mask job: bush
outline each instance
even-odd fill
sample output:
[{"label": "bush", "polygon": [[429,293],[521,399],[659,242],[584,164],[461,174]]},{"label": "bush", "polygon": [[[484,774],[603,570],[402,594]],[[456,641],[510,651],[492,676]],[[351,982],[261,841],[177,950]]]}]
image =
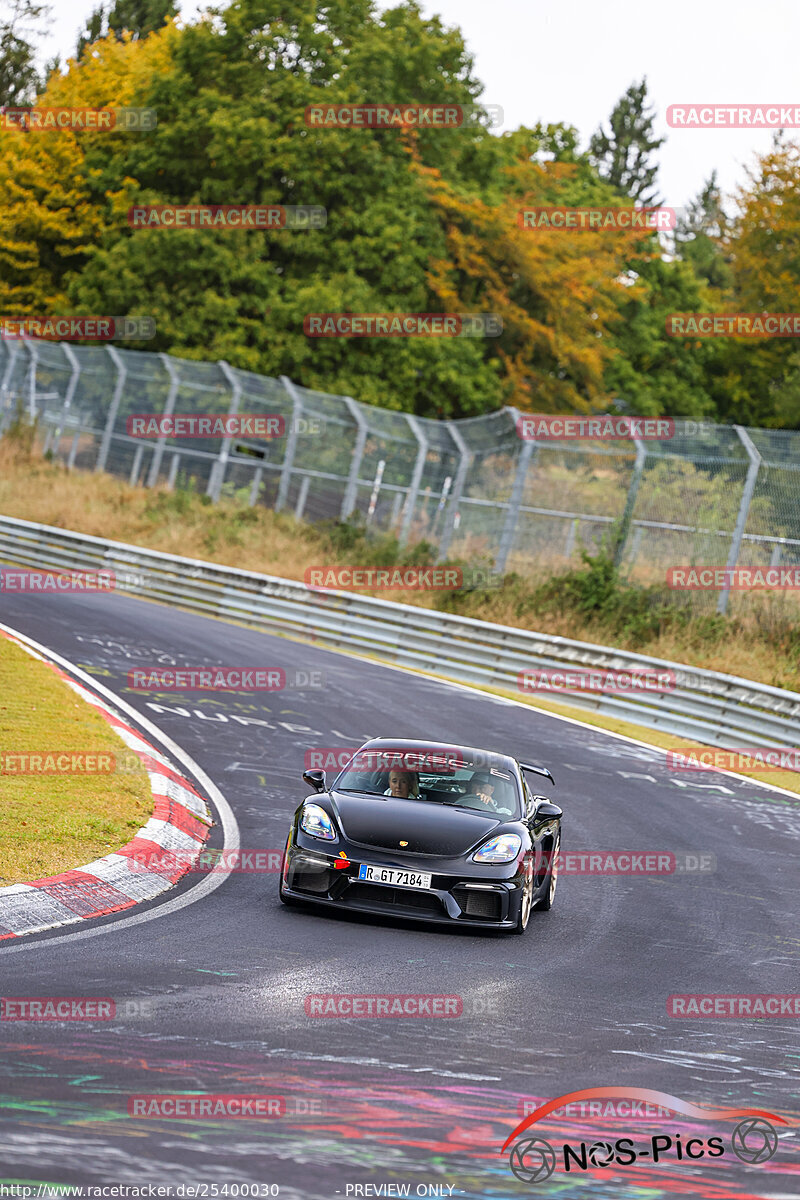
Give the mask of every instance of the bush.
[{"label": "bush", "polygon": [[22,401],[18,399],[15,415],[3,434],[3,439],[7,440],[18,460],[25,462],[31,462],[38,432],[38,419],[31,420],[23,405]]}]

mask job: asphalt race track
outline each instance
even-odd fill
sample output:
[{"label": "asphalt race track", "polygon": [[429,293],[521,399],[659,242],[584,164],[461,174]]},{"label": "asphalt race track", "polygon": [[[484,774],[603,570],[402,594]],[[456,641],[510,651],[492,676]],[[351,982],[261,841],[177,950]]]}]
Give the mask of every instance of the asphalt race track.
[{"label": "asphalt race track", "polygon": [[[7,1180],[94,1185],[202,1184],[219,1196],[226,1185],[275,1184],[287,1200],[403,1194],[473,1196],[585,1196],[635,1200],[673,1194],[719,1198],[799,1196],[798,1019],[678,1019],[666,1015],[671,993],[782,994],[797,992],[800,802],[726,775],[679,776],[665,768],[664,754],[479,693],[119,595],[4,597],[0,619],[91,673],[184,748],[223,792],[238,821],[242,849],[282,850],[290,815],[308,790],[300,779],[306,749],[353,745],[377,735],[442,739],[498,749],[550,766],[557,781],[554,798],[564,809],[564,851],[625,850],[715,855],[716,870],[643,877],[562,875],[553,912],[533,915],[526,937],[505,937],[282,907],[275,872],[234,872],[209,895],[155,917],[176,895],[189,901],[196,876],[151,905],[143,921],[126,915],[0,945],[3,996],[113,996],[117,1019],[91,1022],[3,1022],[0,1177]],[[678,1162],[674,1156],[553,1177],[539,1185],[518,1182],[500,1148],[520,1118],[519,1102],[606,1084],[654,1089],[701,1105],[763,1108],[788,1118],[774,1159],[752,1166],[732,1155]],[[267,666],[324,673],[324,686],[300,692],[149,695],[127,689],[132,666]],[[284,1096],[287,1114],[275,1120],[172,1120],[127,1116],[128,1097],[181,1092]],[[317,993],[458,995],[464,1004],[459,1018],[309,1018],[303,998]],[[559,1145],[628,1135],[644,1147],[653,1133],[731,1134],[732,1124],[681,1118],[603,1122],[560,1117],[533,1130]]]}]

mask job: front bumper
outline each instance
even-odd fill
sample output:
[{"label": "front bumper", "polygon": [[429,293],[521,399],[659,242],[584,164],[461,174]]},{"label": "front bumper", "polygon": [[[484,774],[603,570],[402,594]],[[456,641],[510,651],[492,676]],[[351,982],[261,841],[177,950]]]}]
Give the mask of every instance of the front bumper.
[{"label": "front bumper", "polygon": [[[335,856],[293,844],[284,861],[283,893],[292,898],[346,910],[396,916],[408,919],[485,928],[508,929],[516,926],[521,900],[524,876],[513,862],[506,867],[508,878],[491,877],[484,874],[469,875],[467,864],[450,862],[437,864],[446,870],[433,870],[431,862],[420,859],[397,861],[377,852],[349,860],[348,867],[337,869]],[[419,889],[358,880],[358,870],[363,861],[378,865],[432,873],[431,889]]]}]

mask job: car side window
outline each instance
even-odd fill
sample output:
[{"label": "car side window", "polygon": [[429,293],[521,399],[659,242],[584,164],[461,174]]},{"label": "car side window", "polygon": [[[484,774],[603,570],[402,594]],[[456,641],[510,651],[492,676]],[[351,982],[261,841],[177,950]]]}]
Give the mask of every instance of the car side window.
[{"label": "car side window", "polygon": [[532,794],[528,786],[527,781],[522,775],[523,791],[525,802],[526,815],[534,808],[535,802]]}]

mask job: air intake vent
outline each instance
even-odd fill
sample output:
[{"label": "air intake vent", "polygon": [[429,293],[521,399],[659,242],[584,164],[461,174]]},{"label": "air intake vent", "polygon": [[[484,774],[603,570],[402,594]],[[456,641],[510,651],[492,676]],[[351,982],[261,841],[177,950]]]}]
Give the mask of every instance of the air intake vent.
[{"label": "air intake vent", "polygon": [[456,898],[465,916],[471,919],[482,919],[500,921],[502,917],[502,898],[498,893],[485,890],[456,889]]}]

